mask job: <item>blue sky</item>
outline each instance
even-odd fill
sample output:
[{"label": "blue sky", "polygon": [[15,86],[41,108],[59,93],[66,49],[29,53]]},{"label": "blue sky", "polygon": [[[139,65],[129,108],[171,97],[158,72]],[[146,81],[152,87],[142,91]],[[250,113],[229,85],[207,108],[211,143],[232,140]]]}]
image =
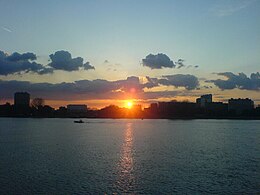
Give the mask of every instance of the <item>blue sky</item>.
[{"label": "blue sky", "polygon": [[[150,76],[157,77],[167,74],[194,74],[200,78],[206,78],[217,77],[211,73],[232,72],[236,74],[242,72],[248,75],[255,72],[259,71],[260,51],[260,0],[182,0],[177,1],[171,0],[103,0],[73,1],[63,0],[58,1],[0,0],[0,50],[9,54],[16,52],[22,53],[31,52],[37,54],[37,62],[44,64],[49,64],[49,55],[61,50],[69,51],[73,57],[81,57],[96,67],[95,71],[66,73],[60,72],[50,75],[37,76],[28,74],[21,76],[14,75],[0,76],[1,80],[26,80],[34,82],[48,81],[55,82],[71,81],[79,79],[105,79],[109,80],[124,79],[128,76]],[[143,59],[150,54],[165,53],[174,63],[179,59],[184,59],[186,64],[199,65],[198,69],[191,68],[154,70],[140,65]],[[105,61],[106,59],[116,71],[108,73]]]}]

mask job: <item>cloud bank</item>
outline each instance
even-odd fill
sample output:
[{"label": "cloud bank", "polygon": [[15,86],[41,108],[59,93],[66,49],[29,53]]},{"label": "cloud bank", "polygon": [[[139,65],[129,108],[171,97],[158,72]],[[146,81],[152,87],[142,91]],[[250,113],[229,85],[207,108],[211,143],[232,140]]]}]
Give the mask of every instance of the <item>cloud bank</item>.
[{"label": "cloud bank", "polygon": [[29,92],[33,96],[41,97],[45,99],[60,100],[71,100],[104,99],[116,99],[137,98],[142,98],[146,99],[150,97],[156,98],[173,96],[177,94],[177,91],[151,92],[145,92],[144,89],[147,88],[152,88],[161,85],[179,87],[185,87],[185,89],[190,90],[194,89],[198,84],[196,79],[191,79],[191,75],[169,75],[167,76],[163,76],[163,78],[151,78],[147,77],[147,82],[143,83],[140,81],[139,77],[134,76],[128,77],[122,80],[110,81],[101,79],[91,80],[81,80],[73,82],[66,82],[54,84],[50,83],[33,83],[26,81],[18,81],[14,80],[10,81],[6,81],[0,80],[0,98],[4,99],[8,99],[12,98],[14,93],[18,91],[25,91]]},{"label": "cloud bank", "polygon": [[222,73],[216,73],[218,74],[216,75],[223,76],[226,78],[225,80],[221,79],[214,80],[210,80],[206,81],[209,82],[213,83],[219,88],[223,90],[229,90],[237,88],[237,89],[248,90],[260,90],[260,76],[259,72],[253,73],[248,78],[246,74],[242,73],[237,74],[237,75],[231,72],[224,72]]},{"label": "cloud bank", "polygon": [[173,86],[177,88],[182,87],[183,87],[187,90],[193,90],[198,88],[199,86],[199,81],[197,77],[193,75],[187,74],[177,74],[173,75],[167,75],[161,76],[164,78],[158,79],[159,78],[154,78],[146,77],[148,81],[145,85],[146,85],[147,88],[153,88],[153,87],[161,85],[166,86]]},{"label": "cloud bank", "polygon": [[181,74],[178,74],[174,75],[170,75],[162,76],[167,79],[161,79],[161,81],[160,83],[164,85],[169,86],[171,85],[177,87],[183,87],[188,90],[192,90],[197,88],[199,86],[199,82],[197,77],[193,75],[188,74],[186,75]]}]

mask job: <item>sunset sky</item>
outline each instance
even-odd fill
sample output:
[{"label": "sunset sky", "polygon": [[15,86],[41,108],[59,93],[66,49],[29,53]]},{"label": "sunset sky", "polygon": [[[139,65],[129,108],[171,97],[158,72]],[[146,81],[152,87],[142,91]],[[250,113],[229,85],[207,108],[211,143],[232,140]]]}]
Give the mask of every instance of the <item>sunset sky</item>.
[{"label": "sunset sky", "polygon": [[215,101],[226,101],[232,97],[250,98],[260,105],[260,0],[144,0],[58,0],[54,1],[48,0],[43,1],[27,0],[0,0],[0,103],[12,102],[14,91],[26,91],[31,94],[31,98],[40,97],[44,98],[47,104],[56,107],[73,103],[83,103],[89,106],[98,108],[111,104],[125,106],[128,100],[145,106],[152,102],[176,100],[181,101],[186,100],[193,101],[202,94],[212,93]]}]

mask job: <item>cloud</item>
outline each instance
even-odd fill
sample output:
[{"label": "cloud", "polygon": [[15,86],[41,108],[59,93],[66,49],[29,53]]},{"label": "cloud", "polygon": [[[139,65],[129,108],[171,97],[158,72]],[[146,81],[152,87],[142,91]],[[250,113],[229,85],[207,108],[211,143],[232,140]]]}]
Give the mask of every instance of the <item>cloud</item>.
[{"label": "cloud", "polygon": [[[152,88],[161,85],[180,87],[184,87],[189,90],[194,89],[197,84],[192,83],[191,75],[178,76],[174,75],[166,76],[162,78],[151,78],[147,77],[147,82],[144,83],[140,81],[139,77],[133,76],[121,80],[111,81],[101,79],[91,80],[81,80],[73,82],[51,83],[32,83],[28,81],[8,81],[0,80],[0,98],[4,99],[8,99],[12,98],[14,93],[18,91],[26,91],[30,93],[34,97],[41,97],[48,100],[77,100],[100,99],[113,99],[142,98],[146,99],[147,97],[153,98],[168,97],[176,95],[178,92],[171,91],[147,92],[143,89]],[[189,81],[185,81],[186,78]],[[177,81],[179,79],[182,81]]]},{"label": "cloud", "polygon": [[173,86],[177,88],[179,87],[183,87],[188,90],[190,90],[197,89],[199,86],[199,81],[197,77],[193,75],[187,74],[176,74],[174,75],[167,75],[161,76],[164,78],[154,78],[146,77],[146,78],[148,82],[144,84],[145,87],[149,89],[160,85],[167,86]]},{"label": "cloud", "polygon": [[223,1],[225,2],[221,5],[217,5],[210,10],[212,12],[219,17],[222,17],[229,16],[246,8],[252,4],[253,3],[257,1],[255,0],[237,0],[232,2],[228,1]]},{"label": "cloud", "polygon": [[197,77],[193,75],[187,74],[186,75],[182,74],[177,74],[175,75],[167,75],[162,77],[165,79],[160,79],[159,82],[160,84],[168,86],[183,87],[188,90],[192,90],[197,88],[199,86],[199,82]]},{"label": "cloud", "polygon": [[178,59],[178,61],[177,62],[173,62],[167,55],[162,53],[155,54],[157,55],[151,54],[147,55],[145,59],[142,59],[142,62],[143,66],[146,66],[152,69],[172,68],[176,68],[179,69],[184,67],[191,68],[191,67],[198,68],[198,65],[195,66],[191,65],[187,65],[183,62],[186,60],[182,59]]},{"label": "cloud", "polygon": [[80,57],[72,58],[71,54],[67,51],[60,50],[62,51],[58,51],[53,54],[50,55],[51,63],[47,64],[51,67],[58,70],[70,71],[74,71],[82,69],[87,70],[91,69],[95,69],[94,66],[90,65],[90,63],[89,62],[83,63],[83,58]]},{"label": "cloud", "polygon": [[223,90],[229,90],[237,88],[239,89],[246,90],[260,90],[260,76],[259,72],[253,73],[249,76],[251,77],[247,77],[247,75],[243,73],[240,73],[237,75],[231,72],[225,72],[223,73],[217,73],[217,75],[222,76],[223,76],[226,78],[225,80],[221,79],[214,80],[210,80],[206,81],[209,82],[213,83],[218,87]]},{"label": "cloud", "polygon": [[12,33],[12,32],[9,28],[3,27],[1,28],[7,32]]},{"label": "cloud", "polygon": [[167,55],[162,53],[159,53],[156,55],[151,54],[147,55],[145,59],[142,59],[142,62],[143,66],[146,66],[152,69],[156,69],[169,68],[175,68],[176,65],[174,63]]},{"label": "cloud", "polygon": [[7,55],[7,60],[15,62],[23,60],[35,60],[37,59],[35,54],[29,52],[22,54],[20,54],[16,52],[14,52],[14,53],[8,56]]},{"label": "cloud", "polygon": [[0,75],[6,75],[18,73],[17,74],[32,72],[32,73],[43,74],[52,73],[53,71],[53,69],[42,65],[35,62],[33,62],[37,59],[35,54],[31,53],[25,53],[21,54],[16,52],[10,55],[7,54],[2,51],[0,51]]},{"label": "cloud", "polygon": [[66,51],[58,51],[53,54],[50,55],[51,62],[47,65],[43,65],[36,62],[35,62],[37,59],[36,54],[30,52],[19,54],[21,53],[15,52],[10,55],[7,54],[0,50],[0,75],[18,74],[29,73],[46,74],[52,73],[56,70],[71,71],[95,69],[89,62],[83,63],[83,58],[79,57],[75,58],[72,58],[70,53]]},{"label": "cloud", "polygon": [[179,69],[185,66],[183,62],[185,61],[182,59],[180,59],[176,62],[174,63],[177,64],[177,68]]}]

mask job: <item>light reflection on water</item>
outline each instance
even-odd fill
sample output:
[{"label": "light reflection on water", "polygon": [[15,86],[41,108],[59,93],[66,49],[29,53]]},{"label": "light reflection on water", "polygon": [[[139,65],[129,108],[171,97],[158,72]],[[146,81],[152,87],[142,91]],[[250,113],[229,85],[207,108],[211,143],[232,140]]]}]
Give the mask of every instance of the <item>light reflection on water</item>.
[{"label": "light reflection on water", "polygon": [[117,166],[117,171],[118,177],[115,183],[115,188],[117,191],[124,192],[131,192],[132,189],[133,191],[134,182],[135,184],[135,179],[133,171],[133,130],[132,123],[127,123],[126,126],[124,134],[124,141],[121,148],[120,156],[120,160]]}]

